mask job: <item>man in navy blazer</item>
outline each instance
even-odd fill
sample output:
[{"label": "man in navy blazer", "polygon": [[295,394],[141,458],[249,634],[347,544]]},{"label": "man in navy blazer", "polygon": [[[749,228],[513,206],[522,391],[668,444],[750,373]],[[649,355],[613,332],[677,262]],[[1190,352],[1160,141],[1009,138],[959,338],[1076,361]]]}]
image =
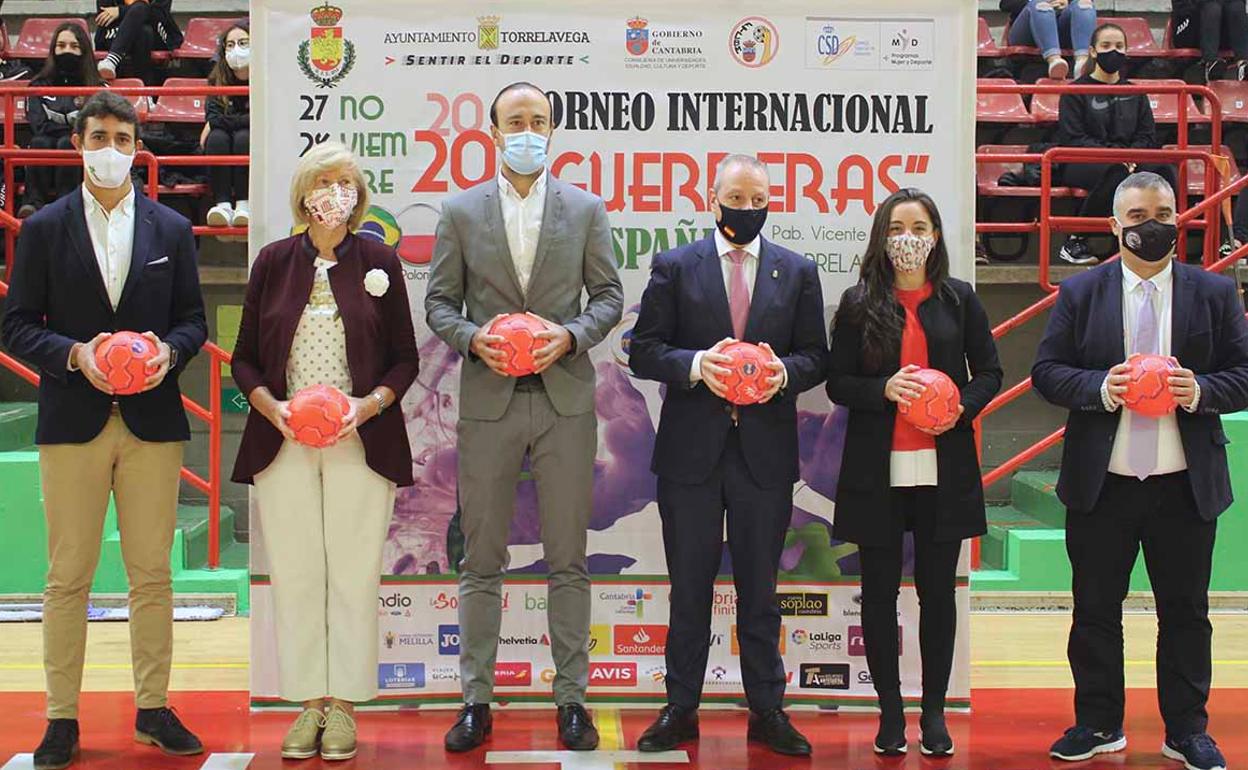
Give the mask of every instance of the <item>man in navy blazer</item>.
[{"label": "man in navy blazer", "polygon": [[[823,381],[827,350],[821,287],[816,264],[761,237],[769,199],[767,168],[752,156],[732,155],[719,165],[710,202],[718,227],[710,238],[655,256],[630,345],[630,367],[636,376],[667,384],[653,458],[668,568],[672,586],[670,628],[666,646],[668,704],[638,743],[642,751],[665,751],[698,735],[697,714],[708,655],[714,580],[720,571],[725,510],[728,523],[728,543],[737,595],[737,628],[743,682],[751,710],[749,737],[782,754],[808,755],[811,747],[782,711],[786,677],[779,650],[780,617],[775,596],[777,569],[792,510],[792,486],[799,478],[796,400],[799,394]],[[766,402],[736,408],[723,398],[726,357],[719,351],[734,339],[760,344],[772,354]]]},{"label": "man in navy blazer", "polygon": [[[41,375],[37,430],[50,559],[45,592],[43,626],[49,722],[44,739],[34,755],[34,766],[43,770],[66,767],[78,752],[78,701],[85,649],[88,595],[101,547],[101,534],[110,494],[115,498],[124,561],[130,585],[130,631],[136,687],[136,740],[178,755],[201,753],[202,745],[166,706],[172,642],[172,595],[169,556],[175,528],[183,444],[191,436],[176,378],[206,340],[207,330],[190,221],[137,192],[129,173],[137,148],[137,113],[125,98],[101,90],[81,107],[72,141],[84,157],[84,184],[24,221],[1,333],[5,346],[39,369]],[[94,363],[95,347],[113,331],[140,331],[159,348],[141,393],[118,396]]]},{"label": "man in navy blazer", "polygon": [[[1067,651],[1075,682],[1076,723],[1050,750],[1053,757],[1074,761],[1125,748],[1123,650],[1121,608],[1141,544],[1156,602],[1159,627],[1157,658],[1158,697],[1166,731],[1163,753],[1200,770],[1225,767],[1224,759],[1207,733],[1206,705],[1211,679],[1211,636],[1207,597],[1217,518],[1231,503],[1225,434],[1218,415],[1248,409],[1248,324],[1235,283],[1175,259],[1175,197],[1169,184],[1156,174],[1138,173],[1126,178],[1116,193],[1112,225],[1121,242],[1121,258],[1063,282],[1032,370],[1033,383],[1044,399],[1070,410],[1057,493],[1067,507],[1066,540],[1073,573],[1074,617]],[[1167,382],[1178,408],[1158,419],[1124,408],[1130,354],[1170,355],[1178,361]]]}]

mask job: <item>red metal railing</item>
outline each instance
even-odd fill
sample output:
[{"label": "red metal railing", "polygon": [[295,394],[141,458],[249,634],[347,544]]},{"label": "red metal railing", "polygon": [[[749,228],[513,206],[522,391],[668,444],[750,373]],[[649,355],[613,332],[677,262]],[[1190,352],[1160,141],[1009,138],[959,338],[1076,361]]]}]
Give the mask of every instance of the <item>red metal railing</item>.
[{"label": "red metal railing", "polygon": [[[22,222],[12,215],[16,193],[14,167],[26,165],[56,166],[81,164],[81,156],[72,151],[18,149],[15,143],[15,100],[34,94],[88,96],[99,90],[91,88],[0,87],[0,98],[4,111],[4,142],[0,150],[7,194],[4,207],[0,211],[0,227],[4,227],[8,257],[4,279],[0,281],[0,298],[8,294],[7,282],[14,262],[16,239]],[[207,496],[209,533],[207,568],[214,569],[220,566],[220,516],[222,473],[221,443],[222,425],[222,366],[230,363],[231,354],[209,341],[201,350],[209,357],[209,404],[206,408],[184,395],[182,399],[187,412],[208,425],[208,477],[204,478],[186,467],[181,468],[181,478]],[[159,170],[161,166],[197,166],[248,165],[248,156],[157,156],[144,150],[136,154],[135,163],[147,168],[146,195],[155,200],[160,199]],[[185,95],[247,95],[250,90],[246,86],[223,87],[203,87],[166,88],[117,88],[111,90],[121,95],[151,97]],[[0,351],[0,364],[33,385],[38,385],[39,375],[16,359]],[[193,227],[196,235],[247,235],[247,227]]]}]

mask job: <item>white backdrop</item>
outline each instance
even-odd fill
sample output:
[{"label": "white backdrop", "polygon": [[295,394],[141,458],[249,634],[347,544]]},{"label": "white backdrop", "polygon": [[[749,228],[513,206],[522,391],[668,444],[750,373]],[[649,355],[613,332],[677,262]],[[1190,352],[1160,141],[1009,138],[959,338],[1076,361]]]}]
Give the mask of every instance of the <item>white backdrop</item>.
[{"label": "white backdrop", "polygon": [[[974,4],[961,0],[900,0],[691,4],[638,0],[627,5],[571,0],[436,3],[362,0],[317,6],[315,0],[254,0],[252,253],[289,233],[288,184],[301,152],[330,138],[353,146],[370,180],[375,205],[364,234],[394,244],[404,260],[422,358],[421,376],[404,401],[418,485],[401,491],[385,556],[386,575],[379,598],[382,705],[454,703],[458,698],[456,592],[447,530],[455,510],[454,451],[458,359],[429,333],[422,311],[434,227],[442,198],[498,174],[489,135],[488,104],[502,85],[531,80],[551,95],[557,121],[551,147],[551,171],[606,198],[626,299],[626,319],[598,350],[600,444],[590,547],[595,603],[591,699],[643,704],[662,699],[668,593],[649,458],[660,395],[656,385],[632,379],[627,368],[627,340],[653,253],[703,237],[714,224],[705,204],[715,164],[727,152],[755,153],[771,167],[772,205],[764,236],[819,263],[829,319],[841,292],[855,282],[874,207],[898,186],[921,186],[941,205],[955,276],[973,278]],[[791,703],[826,706],[871,705],[874,696],[861,648],[856,548],[829,539],[843,422],[818,388],[801,398],[802,480],[795,488],[793,525],[782,561],[784,640]],[[499,658],[499,699],[519,702],[548,700],[551,671],[532,490],[522,485],[511,556],[519,575],[509,583]],[[257,516],[252,515],[252,689],[254,706],[278,706],[271,596]],[[713,703],[742,702],[732,623],[735,598],[728,577],[718,591],[706,692]],[[908,697],[918,695],[917,602],[908,584],[901,600],[903,682]],[[969,706],[966,567],[958,584],[962,627],[950,695],[952,707]]]}]

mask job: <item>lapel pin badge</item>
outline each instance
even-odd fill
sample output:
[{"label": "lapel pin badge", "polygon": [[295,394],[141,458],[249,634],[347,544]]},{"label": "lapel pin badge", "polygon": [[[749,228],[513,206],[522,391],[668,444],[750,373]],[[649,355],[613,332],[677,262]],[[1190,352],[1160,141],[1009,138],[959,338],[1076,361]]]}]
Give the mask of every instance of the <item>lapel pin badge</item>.
[{"label": "lapel pin badge", "polygon": [[778,278],[779,272],[778,270],[773,270],[770,276],[774,279]]}]

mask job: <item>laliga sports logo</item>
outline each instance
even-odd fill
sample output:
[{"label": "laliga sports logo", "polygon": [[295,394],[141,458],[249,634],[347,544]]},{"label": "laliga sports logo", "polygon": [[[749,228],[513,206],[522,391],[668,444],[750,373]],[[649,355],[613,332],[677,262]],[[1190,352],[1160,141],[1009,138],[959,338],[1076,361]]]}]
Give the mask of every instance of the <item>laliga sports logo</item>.
[{"label": "laliga sports logo", "polygon": [[626,41],[626,49],[631,56],[642,56],[649,50],[649,39],[648,20],[639,17],[635,17],[627,22]]},{"label": "laliga sports logo", "polygon": [[775,25],[763,17],[751,16],[741,20],[732,28],[729,38],[729,47],[731,55],[741,65],[752,68],[762,67],[770,63],[777,54],[779,46],[779,35]]},{"label": "laliga sports logo", "polygon": [[334,88],[351,70],[355,62],[355,49],[353,43],[343,37],[343,30],[338,24],[344,14],[342,9],[327,2],[310,10],[310,14],[315,25],[311,30],[309,39],[300,44],[297,60],[303,74],[320,88]]}]

